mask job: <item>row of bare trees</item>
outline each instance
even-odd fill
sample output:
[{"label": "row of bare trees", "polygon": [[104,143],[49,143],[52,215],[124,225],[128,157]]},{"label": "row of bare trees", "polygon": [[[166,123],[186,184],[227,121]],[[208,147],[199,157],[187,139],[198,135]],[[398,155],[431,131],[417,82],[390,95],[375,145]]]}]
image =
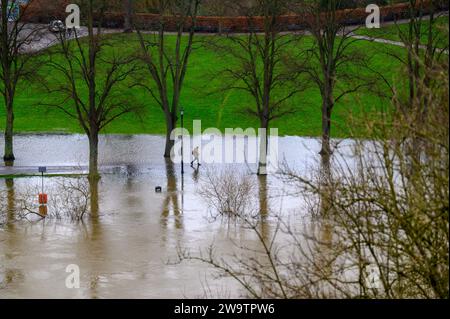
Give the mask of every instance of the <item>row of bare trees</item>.
[{"label": "row of bare trees", "polygon": [[[261,250],[246,250],[233,265],[219,258],[212,251],[197,257],[180,250],[180,259],[196,259],[212,264],[220,271],[237,279],[251,296],[284,298],[317,297],[448,298],[448,181],[449,168],[448,153],[448,63],[434,26],[435,18],[433,8],[426,24],[421,3],[410,0],[411,18],[407,29],[397,28],[406,50],[394,56],[404,63],[404,82],[400,77],[394,85],[375,72],[377,79],[367,75],[370,71],[366,56],[356,50],[352,33],[337,14],[340,0],[316,1],[259,0],[250,6],[240,6],[251,27],[256,15],[264,18],[263,30],[251,29],[246,35],[231,35],[206,43],[221,54],[232,56],[236,63],[223,70],[224,90],[240,90],[248,93],[253,102],[246,111],[259,120],[262,128],[269,128],[273,120],[295,111],[288,101],[307,87],[304,83],[311,83],[320,91],[322,103],[317,106],[322,115],[322,152],[326,169],[316,173],[319,178],[308,178],[286,166],[281,177],[289,183],[296,183],[311,205],[308,210],[316,229],[302,231],[280,218],[271,237],[264,236],[260,230],[262,213],[248,210],[250,186],[243,178],[211,178],[203,196],[222,214],[228,214],[257,233]],[[144,76],[140,73],[138,82],[161,107],[166,119],[168,133],[165,156],[169,156],[171,149],[170,133],[177,125],[181,95],[191,55],[194,51],[195,25],[200,0],[159,0],[160,16],[157,33],[147,34],[136,24],[139,53],[103,49],[125,39],[104,35],[101,18],[108,5],[107,0],[81,0],[87,27],[87,39],[81,39],[76,31],[74,40],[61,34],[58,46],[44,63],[64,78],[63,83],[46,83],[54,100],[47,105],[56,107],[78,122],[88,137],[90,146],[90,178],[95,182],[98,176],[98,134],[111,122],[128,113],[137,111],[141,106],[128,95],[130,83],[140,65],[146,65]],[[374,89],[381,78],[388,85],[391,108],[376,122],[368,115],[367,126],[372,142],[355,142],[355,152],[351,163],[343,161],[330,170],[332,150],[330,143],[333,110],[337,103],[348,94],[367,88]],[[8,23],[8,8],[2,3],[2,32],[1,37],[2,81],[1,86],[6,106],[11,112],[5,136],[10,142],[6,159],[13,160],[12,143],[13,103],[16,84],[29,75],[25,66],[31,58],[19,50],[31,37],[20,37],[23,23]],[[310,34],[286,35],[278,28],[277,17],[287,8],[292,11],[313,13],[306,27]],[[169,41],[165,15],[176,16],[177,31]],[[282,233],[290,242],[278,246],[277,235]],[[260,155],[259,174],[264,175],[264,154]],[[425,48],[421,42],[424,28],[427,34]],[[305,38],[312,40],[312,45],[304,47]],[[260,142],[267,150],[267,136]]]},{"label": "row of bare trees", "polygon": [[[245,295],[255,298],[373,298],[391,299],[412,298],[449,298],[449,123],[448,58],[442,56],[439,33],[432,29],[433,19],[432,13],[430,25],[418,25],[418,21],[424,21],[423,17],[413,18],[406,29],[398,28],[397,32],[404,43],[406,50],[395,56],[405,62],[392,88],[390,104],[376,120],[368,115],[365,122],[369,140],[353,140],[352,149],[334,153],[331,168],[320,163],[308,173],[296,170],[286,163],[279,175],[281,182],[296,186],[294,196],[301,199],[303,223],[284,212],[270,210],[272,233],[264,234],[261,229],[267,218],[267,214],[256,214],[247,204],[257,201],[236,194],[251,194],[253,189],[246,179],[233,179],[231,171],[208,179],[201,194],[213,210],[227,216],[253,232],[259,243],[256,247],[237,244],[234,255],[224,255],[212,246],[197,253],[181,246],[177,262],[203,262],[212,266],[220,276],[230,276],[240,284]],[[428,44],[425,48],[417,38],[425,33]],[[228,187],[231,179],[233,188]]]},{"label": "row of bare trees", "polygon": [[[58,48],[50,50],[49,59],[35,58],[38,53],[30,51],[31,42],[42,40],[41,30],[31,27],[25,21],[26,12],[32,1],[23,6],[18,17],[11,18],[11,3],[2,1],[2,19],[0,57],[2,62],[0,87],[5,100],[6,118],[4,161],[14,161],[13,142],[14,98],[18,84],[27,80],[37,80],[40,70],[35,62],[40,61],[53,72],[62,76],[63,82],[49,83],[38,80],[46,85],[52,99],[44,104],[48,107],[56,107],[78,123],[88,137],[90,146],[89,173],[90,177],[98,177],[98,150],[99,134],[108,124],[127,113],[139,111],[141,104],[133,99],[124,83],[138,70],[137,61],[145,62],[151,81],[145,81],[143,85],[149,88],[155,84],[159,93],[154,93],[150,88],[150,95],[161,107],[166,117],[168,135],[165,156],[169,157],[173,143],[170,139],[170,134],[176,126],[181,92],[193,44],[195,20],[200,0],[179,1],[175,0],[158,1],[161,16],[158,33],[152,39],[138,32],[141,53],[129,52],[125,55],[116,44],[125,39],[113,39],[107,36],[102,28],[104,14],[108,8],[109,2],[105,0],[81,0],[77,2],[82,10],[87,31],[83,33],[76,29],[73,38],[63,32],[58,35]],[[177,18],[177,29],[176,46],[168,43],[164,17],[167,13]],[[126,32],[132,31],[132,1],[123,1],[126,14]],[[190,21],[192,21],[188,38],[183,34]],[[108,56],[103,47],[113,48],[113,53]]]},{"label": "row of bare trees", "polygon": [[[273,120],[294,113],[299,106],[292,106],[292,98],[313,85],[320,93],[322,102],[318,110],[322,115],[322,156],[328,162],[332,152],[331,144],[332,113],[337,103],[347,95],[364,89],[377,90],[380,79],[391,86],[390,79],[384,79],[370,69],[367,56],[358,49],[352,36],[354,29],[345,25],[346,17],[337,11],[342,7],[341,0],[319,1],[289,0],[258,0],[250,3],[233,1],[227,2],[246,17],[251,30],[245,35],[231,35],[201,41],[221,55],[232,57],[234,62],[220,73],[224,78],[222,90],[240,90],[252,97],[252,103],[242,110],[259,120],[261,128],[268,130]],[[135,84],[146,88],[152,100],[160,106],[165,116],[167,133],[164,156],[169,158],[173,143],[170,136],[177,125],[183,88],[191,56],[194,52],[196,20],[201,0],[157,0],[160,17],[155,23],[157,31],[147,34],[133,18],[133,0],[123,1],[126,20],[125,31],[136,30],[140,50],[136,52],[120,52],[116,45],[125,38],[107,36],[102,28],[104,14],[108,8],[108,0],[79,0],[87,30],[85,41],[76,30],[74,40],[61,33],[58,50],[51,50],[50,59],[44,63],[65,79],[62,83],[47,83],[54,99],[46,105],[57,107],[79,123],[88,137],[90,146],[90,176],[98,176],[98,134],[110,123],[125,114],[142,109],[140,104],[129,95],[130,79],[138,79]],[[24,54],[21,48],[35,39],[36,28],[24,33],[25,24],[20,17],[11,23],[8,16],[9,8],[3,0],[1,41],[2,77],[1,87],[6,107],[5,160],[14,160],[12,137],[14,118],[13,105],[17,84],[28,78],[36,79],[39,75],[35,64],[27,68],[28,61],[44,61],[33,57],[31,53]],[[427,68],[444,50],[438,51],[434,36],[430,30],[426,50],[419,44],[424,8],[411,0],[411,20],[408,34],[401,36],[410,52],[406,59],[402,56],[398,56],[409,68],[411,99],[416,98],[420,92],[415,92],[414,78],[423,73],[414,57],[424,55]],[[286,12],[295,12],[312,18],[306,21],[305,29],[309,33],[289,34],[283,33],[279,24],[279,16]],[[262,134],[258,174],[265,175],[268,145],[267,134]],[[168,33],[169,26],[175,20],[176,34]],[[255,20],[263,18],[263,28],[257,30]],[[434,15],[432,6],[429,29],[433,31]],[[145,72],[136,72],[141,68],[138,63],[145,66]],[[431,85],[432,79],[427,77],[425,83]],[[105,47],[113,48],[112,53],[106,52]]]},{"label": "row of bare trees", "polygon": [[[219,56],[233,57],[233,64],[218,72],[223,84],[220,90],[240,90],[252,97],[252,103],[244,108],[243,113],[257,118],[262,128],[258,174],[266,175],[268,140],[267,133],[273,120],[294,113],[298,107],[293,107],[291,98],[312,86],[308,83],[314,83],[322,95],[322,156],[330,157],[331,118],[333,107],[346,95],[374,85],[375,81],[370,77],[363,77],[360,69],[368,66],[367,58],[353,46],[352,29],[345,27],[346,17],[338,16],[338,10],[342,7],[339,0],[329,1],[326,7],[321,1],[259,0],[250,2],[227,1],[226,5],[246,17],[250,32],[244,35],[229,34],[225,37],[214,38],[202,41],[203,44],[217,52]],[[176,45],[168,44],[165,36],[167,29],[163,14],[158,22],[158,31],[150,41],[138,31],[141,46],[145,53],[145,62],[153,80],[146,88],[161,107],[166,117],[167,127],[167,136],[165,156],[169,157],[173,143],[170,139],[170,133],[176,126],[179,101],[188,64],[194,43],[196,19],[200,1],[160,1],[159,13],[169,12],[177,18]],[[316,18],[309,20],[306,27],[314,39],[312,47],[304,44],[302,34],[287,34],[283,32],[279,17],[287,12],[295,12]],[[262,29],[257,29],[258,21],[263,18]],[[167,74],[170,74],[170,86],[167,85]],[[185,30],[188,30],[188,37],[182,37]]]},{"label": "row of bare trees", "polygon": [[[334,106],[347,95],[369,87],[374,87],[377,82],[373,76],[368,76],[369,57],[359,50],[353,45],[357,40],[352,37],[355,28],[346,27],[347,16],[337,16],[342,2],[338,0],[327,1],[325,5],[320,1],[262,0],[257,0],[250,6],[233,3],[237,7],[236,11],[247,17],[249,28],[248,34],[227,36],[226,41],[219,39],[212,44],[223,54],[232,56],[237,62],[235,65],[227,67],[223,72],[229,80],[223,89],[234,89],[246,91],[252,98],[255,103],[247,108],[246,113],[257,117],[261,128],[267,132],[273,120],[296,112],[299,107],[293,106],[291,98],[314,86],[320,93],[323,102],[319,110],[322,114],[322,156],[328,160],[332,152],[330,141],[332,123],[331,119]],[[312,46],[304,33],[293,34],[283,32],[279,17],[287,12],[295,12],[302,16],[313,17],[306,21],[306,29],[313,38]],[[266,159],[268,147],[267,135],[261,134],[258,174],[266,175]],[[263,30],[256,28],[256,21],[262,17]]]},{"label": "row of bare trees", "polygon": [[[402,109],[407,105],[413,113],[421,113],[420,104],[409,105],[408,98],[397,92],[393,103],[395,107],[384,115],[394,121],[367,119],[367,126],[372,132],[373,141],[355,141],[351,154],[336,153],[331,177],[324,181],[324,168],[320,166],[309,174],[293,169],[287,162],[279,176],[282,181],[296,187],[295,195],[301,197],[303,223],[295,223],[282,212],[270,210],[272,232],[268,235],[261,232],[263,217],[248,209],[240,210],[249,200],[230,193],[210,191],[228,186],[227,178],[208,179],[207,193],[201,193],[213,209],[222,209],[215,203],[229,203],[231,198],[240,201],[223,212],[257,235],[259,245],[250,249],[244,245],[236,245],[235,255],[224,256],[212,246],[206,250],[195,252],[184,248],[179,250],[178,261],[202,262],[212,265],[220,275],[234,277],[241,285],[245,295],[257,298],[361,298],[392,299],[415,298],[449,298],[449,153],[448,62],[443,60],[428,71],[443,84],[438,87],[428,88],[421,83],[421,88],[428,97],[428,106],[432,111],[419,128],[415,116],[404,116]],[[422,147],[419,155],[409,142],[419,135]],[[252,190],[242,178],[234,185],[235,189]],[[233,173],[227,172],[228,180]]]}]

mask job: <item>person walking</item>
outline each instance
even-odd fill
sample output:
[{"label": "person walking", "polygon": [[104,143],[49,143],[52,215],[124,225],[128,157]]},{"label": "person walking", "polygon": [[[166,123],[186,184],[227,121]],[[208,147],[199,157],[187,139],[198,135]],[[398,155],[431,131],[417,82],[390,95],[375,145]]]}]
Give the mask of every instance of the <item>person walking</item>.
[{"label": "person walking", "polygon": [[195,147],[192,153],[192,154],[194,158],[192,162],[191,163],[191,167],[195,167],[194,166],[195,161],[197,164],[197,168],[201,165],[200,162],[199,157],[200,159],[200,153],[198,145],[197,147]]}]

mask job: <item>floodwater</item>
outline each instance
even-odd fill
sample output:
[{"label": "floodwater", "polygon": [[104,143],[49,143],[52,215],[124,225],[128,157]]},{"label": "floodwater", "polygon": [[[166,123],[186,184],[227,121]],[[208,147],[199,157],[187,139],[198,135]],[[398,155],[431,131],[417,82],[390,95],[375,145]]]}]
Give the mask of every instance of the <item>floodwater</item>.
[{"label": "floodwater", "polygon": [[[197,253],[213,244],[220,257],[226,258],[236,252],[236,242],[252,247],[259,246],[255,234],[247,228],[230,224],[221,219],[213,220],[209,209],[197,190],[206,184],[205,175],[207,171],[226,169],[251,176],[258,188],[255,204],[262,214],[270,215],[261,225],[264,235],[270,237],[275,221],[270,218],[271,212],[281,212],[294,218],[301,216],[300,201],[294,194],[293,186],[284,184],[274,175],[264,178],[255,176],[256,165],[238,164],[229,165],[205,164],[197,171],[187,165],[182,178],[179,165],[162,158],[164,143],[163,137],[143,135],[131,136],[102,136],[100,146],[100,164],[107,168],[99,183],[95,210],[80,223],[65,218],[27,221],[15,221],[13,210],[22,194],[41,185],[40,177],[0,179],[0,212],[5,215],[4,225],[0,227],[0,298],[159,298],[242,297],[245,293],[231,278],[216,278],[217,273],[208,265],[197,262],[174,263],[179,247]],[[54,167],[85,166],[87,162],[87,141],[83,135],[20,135],[15,138],[16,167],[29,167],[45,166]],[[301,137],[284,137],[279,139],[279,158],[287,161],[298,170],[306,173],[318,161],[319,141]],[[80,289],[66,288],[66,266],[76,264],[80,270]],[[49,200],[58,195],[55,186],[62,177],[44,178],[44,186],[49,194]],[[163,187],[161,193],[154,192],[157,186]]]}]

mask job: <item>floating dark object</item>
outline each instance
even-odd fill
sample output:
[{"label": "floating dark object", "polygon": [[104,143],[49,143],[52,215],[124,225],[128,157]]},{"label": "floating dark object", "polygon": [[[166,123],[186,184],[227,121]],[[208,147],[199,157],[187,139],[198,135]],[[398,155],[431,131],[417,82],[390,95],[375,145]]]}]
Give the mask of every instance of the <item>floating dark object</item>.
[{"label": "floating dark object", "polygon": [[161,193],[162,191],[162,187],[158,186],[155,188],[155,192],[157,193]]}]

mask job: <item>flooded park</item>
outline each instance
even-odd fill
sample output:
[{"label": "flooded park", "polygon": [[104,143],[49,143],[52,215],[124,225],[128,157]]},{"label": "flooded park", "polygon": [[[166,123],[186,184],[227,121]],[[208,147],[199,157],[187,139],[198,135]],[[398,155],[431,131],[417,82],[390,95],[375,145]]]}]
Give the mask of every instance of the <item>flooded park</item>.
[{"label": "flooded park", "polygon": [[[256,300],[284,299],[449,299],[449,203],[448,4],[437,1],[314,1],[218,1],[214,0],[108,1],[0,1],[0,97],[0,147],[3,151],[0,166],[0,299],[254,299],[255,303],[230,304],[225,310],[245,315],[267,312],[257,307]],[[208,307],[181,304],[166,310],[174,314],[207,314]]]},{"label": "flooded park", "polygon": [[[130,136],[102,136],[100,143],[100,163],[103,173],[89,215],[77,222],[65,215],[54,217],[51,204],[60,194],[63,181],[75,178],[63,174],[79,174],[88,161],[87,140],[81,135],[20,135],[15,138],[17,159],[15,165],[30,174],[37,173],[37,165],[48,167],[49,173],[57,176],[44,178],[44,188],[49,197],[49,218],[43,219],[31,215],[19,220],[13,212],[23,195],[29,196],[29,210],[38,209],[38,194],[42,185],[41,177],[6,177],[2,179],[0,189],[3,203],[8,214],[0,231],[0,298],[172,298],[212,296],[221,297],[241,297],[245,293],[233,278],[219,277],[211,266],[197,262],[171,263],[180,248],[197,252],[206,249],[213,244],[221,257],[231,256],[239,245],[259,245],[258,241],[252,231],[241,225],[234,225],[219,218],[212,218],[213,213],[198,191],[208,183],[205,173],[212,170],[242,173],[254,181],[258,188],[255,200],[256,209],[267,216],[261,224],[262,233],[269,237],[276,227],[276,220],[270,216],[271,212],[281,213],[299,221],[302,215],[300,198],[296,195],[295,187],[283,182],[275,174],[259,178],[255,173],[256,167],[243,164],[205,164],[195,169],[186,164],[183,176],[179,165],[162,157],[164,137],[144,135]],[[315,165],[320,147],[319,140],[296,137],[285,137],[279,139],[279,155],[303,170]],[[65,287],[66,267],[72,264],[80,265],[81,289],[70,290]],[[3,167],[4,173],[13,168]],[[154,191],[161,186],[161,192]]]}]

